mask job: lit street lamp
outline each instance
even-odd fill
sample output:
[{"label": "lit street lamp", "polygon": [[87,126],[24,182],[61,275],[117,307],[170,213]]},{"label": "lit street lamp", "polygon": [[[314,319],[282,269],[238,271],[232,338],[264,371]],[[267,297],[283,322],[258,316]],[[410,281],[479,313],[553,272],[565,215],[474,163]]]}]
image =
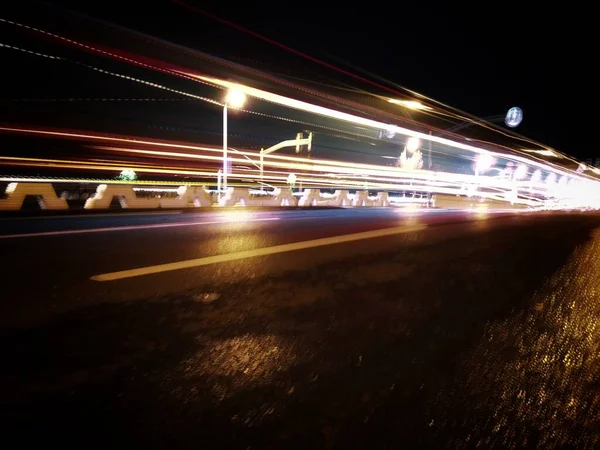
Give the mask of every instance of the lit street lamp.
[{"label": "lit street lamp", "polygon": [[479,177],[479,174],[483,173],[490,169],[495,162],[495,160],[493,156],[487,153],[482,153],[477,156],[475,167],[475,175]]},{"label": "lit street lamp", "polygon": [[415,137],[410,137],[406,142],[406,143],[405,147],[408,152],[413,153],[420,148],[421,144],[421,142],[419,138]]},{"label": "lit street lamp", "polygon": [[228,147],[227,139],[228,135],[227,126],[227,118],[228,106],[230,106],[237,109],[242,108],[246,100],[246,95],[241,91],[232,87],[228,92],[225,98],[223,110],[223,183],[223,192],[227,192],[228,155],[227,157]]},{"label": "lit street lamp", "polygon": [[295,186],[295,182],[296,184],[297,177],[294,173],[290,173],[287,178],[287,183],[292,190]]},{"label": "lit street lamp", "polygon": [[528,168],[525,164],[520,164],[515,171],[514,176],[515,179],[518,180],[522,179],[526,177],[528,173]]},{"label": "lit street lamp", "polygon": [[421,140],[416,137],[409,137],[406,142],[403,150],[397,163],[401,168],[405,169],[414,170],[421,169],[423,162],[421,152],[419,151],[421,146]]}]

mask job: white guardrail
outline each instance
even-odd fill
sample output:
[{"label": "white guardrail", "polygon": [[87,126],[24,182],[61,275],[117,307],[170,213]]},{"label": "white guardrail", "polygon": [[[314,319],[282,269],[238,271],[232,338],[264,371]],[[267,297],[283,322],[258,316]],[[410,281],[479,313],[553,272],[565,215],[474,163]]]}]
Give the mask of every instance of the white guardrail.
[{"label": "white guardrail", "polygon": [[[231,187],[219,200],[215,194],[200,187],[188,186],[180,186],[176,191],[176,197],[163,198],[159,197],[138,197],[132,185],[100,184],[93,195],[86,200],[84,209],[108,209],[115,198],[122,209],[185,208],[221,206],[228,207],[239,205],[248,206],[286,207],[383,207],[411,205],[463,209],[486,207],[496,207],[504,209],[523,209],[527,207],[494,200],[486,200],[455,195],[434,195],[431,201],[426,198],[412,198],[408,201],[403,197],[390,197],[388,192],[378,192],[376,196],[371,196],[365,191],[358,191],[352,194],[347,190],[337,190],[332,194],[324,194],[318,189],[305,189],[300,193],[295,193],[290,189],[275,188],[271,193],[254,194],[247,188]],[[40,208],[44,210],[69,210],[69,205],[66,199],[57,195],[52,183],[33,182],[11,183],[6,188],[4,198],[0,198],[0,211],[17,211],[21,209],[26,198],[31,195],[36,198]]]}]

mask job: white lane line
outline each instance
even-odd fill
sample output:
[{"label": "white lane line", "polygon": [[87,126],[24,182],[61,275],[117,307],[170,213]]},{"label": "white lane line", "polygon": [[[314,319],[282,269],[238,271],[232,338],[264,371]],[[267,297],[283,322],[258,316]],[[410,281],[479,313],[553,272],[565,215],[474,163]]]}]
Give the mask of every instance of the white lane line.
[{"label": "white lane line", "polygon": [[418,226],[403,226],[369,231],[343,235],[273,246],[269,247],[200,258],[121,271],[97,275],[90,277],[91,280],[98,281],[110,281],[139,276],[152,274],[219,263],[298,250],[373,238],[388,236],[410,232],[419,231],[425,229],[427,225],[420,225]]},{"label": "white lane line", "polygon": [[183,214],[181,210],[177,211],[145,212],[125,212],[103,213],[96,214],[92,213],[88,214],[56,215],[52,216],[10,217],[0,217],[0,222],[5,221],[32,220],[58,219],[87,218],[110,217],[115,217],[119,216],[124,217],[138,216],[175,215]]},{"label": "white lane line", "polygon": [[81,234],[118,231],[139,230],[176,227],[194,226],[248,222],[281,220],[279,218],[258,218],[254,219],[246,219],[218,221],[190,222],[160,224],[139,225],[115,227],[111,227],[87,229],[68,230],[19,234],[5,235],[0,235],[0,239],[19,238],[28,237],[51,236]]}]

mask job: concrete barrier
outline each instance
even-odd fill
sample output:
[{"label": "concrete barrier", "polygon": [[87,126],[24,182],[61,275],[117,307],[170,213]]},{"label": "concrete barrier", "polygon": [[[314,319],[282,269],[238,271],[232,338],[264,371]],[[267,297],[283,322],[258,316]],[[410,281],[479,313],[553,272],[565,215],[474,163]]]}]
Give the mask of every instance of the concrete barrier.
[{"label": "concrete barrier", "polygon": [[357,191],[354,196],[354,198],[352,202],[352,206],[359,207],[366,207],[373,206],[373,201],[370,199],[367,191]]},{"label": "concrete barrier", "polygon": [[481,200],[480,198],[446,194],[437,194],[433,196],[433,206],[437,208],[454,209],[472,209],[476,210],[491,209],[527,209],[527,205],[517,204],[512,204],[508,201],[504,201],[493,199],[485,199]]},{"label": "concrete barrier", "polygon": [[193,190],[190,196],[194,207],[207,207],[211,206],[214,202],[213,201],[213,197],[211,193],[202,188],[197,187],[195,188],[189,188]]},{"label": "concrete barrier", "polygon": [[[348,190],[336,190],[333,195],[321,193],[320,189],[305,189],[298,201],[290,189],[276,188],[269,194],[252,196],[248,188],[229,188],[225,196],[219,199],[217,193],[211,193],[200,187],[186,186],[180,186],[177,190],[177,198],[138,198],[133,186],[116,184],[112,185],[102,184],[97,186],[96,191],[85,203],[84,209],[108,209],[115,197],[123,209],[185,208],[194,207],[209,207],[216,203],[220,206],[233,206],[239,204],[246,206],[298,206],[302,207],[319,206],[347,206],[364,207],[375,206],[386,207],[391,206],[387,192],[378,192],[377,197],[369,197],[367,191],[357,191],[352,197]],[[20,210],[27,195],[33,195],[37,197],[41,209],[64,210],[69,208],[67,201],[57,196],[51,183],[12,183],[7,186],[5,199],[0,199],[0,210]]]},{"label": "concrete barrier", "polygon": [[389,196],[387,192],[378,192],[376,197],[373,201],[373,206],[380,207],[390,207]]},{"label": "concrete barrier", "polygon": [[257,202],[252,199],[248,189],[242,188],[235,188],[233,187],[228,189],[225,195],[219,200],[218,205],[221,206],[233,206],[239,203],[245,206],[256,206]]},{"label": "concrete barrier", "polygon": [[177,190],[178,198],[170,198],[160,199],[160,208],[176,208],[199,207],[210,207],[212,204],[212,198],[210,193],[202,188],[198,187],[184,186],[180,186]]},{"label": "concrete barrier", "polygon": [[454,209],[463,208],[469,206],[471,202],[465,202],[466,197],[455,195],[437,194],[433,196],[432,205],[437,208]]},{"label": "concrete barrier", "polygon": [[368,192],[366,191],[357,191],[352,202],[352,206],[359,207],[387,207],[391,206],[389,199],[389,196],[387,192],[378,192],[376,197],[369,197]]},{"label": "concrete barrier", "polygon": [[325,206],[319,203],[323,202],[322,201],[320,193],[320,190],[316,189],[304,189],[302,197],[298,200],[298,206],[302,207],[317,206]]},{"label": "concrete barrier", "polygon": [[27,195],[36,196],[40,208],[46,210],[64,210],[68,209],[68,204],[66,200],[57,196],[51,183],[10,183],[5,190],[6,199],[0,199],[0,210],[20,210]]},{"label": "concrete barrier", "polygon": [[291,189],[285,189],[275,188],[273,193],[273,197],[262,202],[262,206],[297,206],[297,201],[292,192]]},{"label": "concrete barrier", "polygon": [[127,209],[158,208],[160,205],[160,199],[156,198],[137,198],[132,186],[112,185],[101,184],[97,188],[96,193],[85,202],[84,209],[108,209],[112,202],[113,198],[117,198],[122,208]]},{"label": "concrete barrier", "polygon": [[336,190],[332,198],[328,202],[328,206],[351,206],[351,202],[349,198],[349,190]]},{"label": "concrete barrier", "polygon": [[245,206],[296,206],[297,202],[290,189],[285,189],[275,188],[272,195],[267,194],[254,197],[251,195],[249,189],[237,188],[229,188],[225,196],[218,201],[219,206],[234,206],[238,204]]}]

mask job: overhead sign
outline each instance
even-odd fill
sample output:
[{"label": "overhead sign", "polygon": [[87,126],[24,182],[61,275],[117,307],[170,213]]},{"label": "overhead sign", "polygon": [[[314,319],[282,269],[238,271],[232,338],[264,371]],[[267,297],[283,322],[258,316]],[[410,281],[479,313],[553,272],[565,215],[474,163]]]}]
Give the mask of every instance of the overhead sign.
[{"label": "overhead sign", "polygon": [[518,107],[511,107],[507,113],[505,119],[505,123],[508,127],[513,128],[517,127],[521,123],[523,119],[523,111]]}]

